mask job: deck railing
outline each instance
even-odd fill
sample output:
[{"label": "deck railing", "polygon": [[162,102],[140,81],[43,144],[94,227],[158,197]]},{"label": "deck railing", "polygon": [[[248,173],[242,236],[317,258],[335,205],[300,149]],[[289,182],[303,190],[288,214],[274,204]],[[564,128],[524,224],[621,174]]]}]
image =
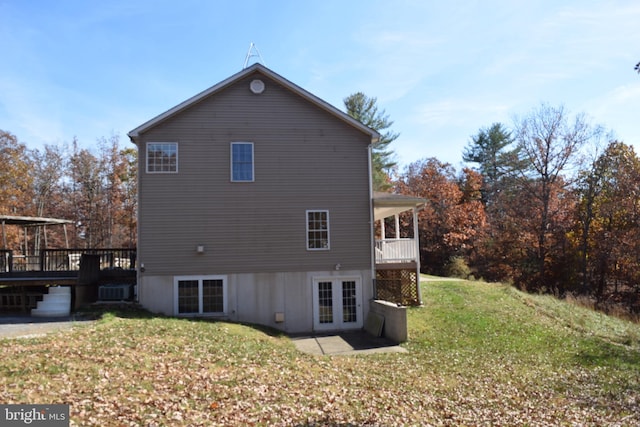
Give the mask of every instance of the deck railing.
[{"label": "deck railing", "polygon": [[417,250],[416,241],[413,239],[386,239],[384,240],[377,240],[375,243],[375,255],[376,263],[392,263],[416,261],[417,259]]},{"label": "deck railing", "polygon": [[80,267],[80,260],[83,254],[87,254],[98,255],[100,259],[100,269],[105,270],[112,269],[135,270],[136,266],[136,248],[105,248],[103,249],[44,249],[37,255],[15,255],[9,250],[0,250],[0,273],[6,273],[22,271],[78,271]]}]

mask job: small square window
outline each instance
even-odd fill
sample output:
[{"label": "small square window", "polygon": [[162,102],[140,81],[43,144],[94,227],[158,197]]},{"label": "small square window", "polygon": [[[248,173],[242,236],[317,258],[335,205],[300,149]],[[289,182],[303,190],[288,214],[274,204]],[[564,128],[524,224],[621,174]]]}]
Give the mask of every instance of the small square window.
[{"label": "small square window", "polygon": [[307,211],[307,250],[327,250],[330,248],[329,237],[329,212],[325,210],[320,211]]},{"label": "small square window", "polygon": [[147,143],[147,155],[146,159],[147,161],[147,168],[146,169],[148,173],[173,173],[177,172],[178,143],[158,143],[154,142],[152,143]]},{"label": "small square window", "polygon": [[253,143],[239,142],[233,142],[231,145],[231,181],[236,182],[254,182],[254,162]]}]

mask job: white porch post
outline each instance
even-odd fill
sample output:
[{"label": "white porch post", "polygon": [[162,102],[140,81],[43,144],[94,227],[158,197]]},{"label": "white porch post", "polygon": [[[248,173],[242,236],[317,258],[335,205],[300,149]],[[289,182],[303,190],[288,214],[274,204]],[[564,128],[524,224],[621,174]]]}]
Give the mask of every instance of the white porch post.
[{"label": "white porch post", "polygon": [[380,220],[381,224],[381,239],[384,243],[385,238],[386,240],[385,225],[385,218],[383,218]]},{"label": "white porch post", "polygon": [[395,234],[395,239],[398,240],[400,239],[400,231],[399,220],[399,216],[398,214],[394,214],[394,218]]},{"label": "white porch post", "polygon": [[416,270],[417,275],[418,299],[419,304],[422,305],[422,299],[420,281],[420,251],[419,236],[418,219],[417,210],[414,206],[412,209],[413,218],[414,234],[414,238],[416,246],[416,260],[417,272]]}]

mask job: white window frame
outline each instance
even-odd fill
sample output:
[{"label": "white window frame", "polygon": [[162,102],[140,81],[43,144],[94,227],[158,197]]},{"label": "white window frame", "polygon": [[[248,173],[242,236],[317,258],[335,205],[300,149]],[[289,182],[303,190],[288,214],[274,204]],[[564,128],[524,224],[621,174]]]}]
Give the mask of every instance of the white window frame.
[{"label": "white window frame", "polygon": [[[146,163],[145,172],[151,174],[157,174],[178,173],[178,169],[179,161],[178,163],[179,150],[178,143],[174,141],[167,141],[163,142],[153,141],[151,142],[147,142],[146,145],[145,159]],[[175,151],[176,155],[175,162],[175,170],[164,171],[160,170],[152,170],[154,171],[149,170],[150,163],[149,162],[149,150],[152,145],[171,145],[175,146]]]},{"label": "white window frame", "polygon": [[[330,250],[330,219],[329,210],[323,209],[313,209],[311,210],[306,210],[305,218],[306,226],[306,247],[308,251],[321,251]],[[314,248],[310,247],[310,243],[309,234],[312,231],[319,231],[317,230],[311,230],[309,226],[309,213],[326,213],[326,223],[327,243],[326,247]],[[324,230],[318,230],[321,231],[326,231]]]},{"label": "white window frame", "polygon": [[[188,275],[186,276],[174,276],[174,312],[176,316],[226,316],[228,312],[228,293],[227,276],[223,275]],[[203,312],[203,280],[222,280],[223,286],[223,312]],[[179,281],[195,281],[198,280],[198,313],[179,313]]]},{"label": "white window frame", "polygon": [[[362,280],[361,276],[350,276],[322,276],[312,277],[313,311],[313,326],[315,331],[359,329],[363,328]],[[333,322],[325,323],[320,323],[320,305],[318,287],[321,282],[331,282],[332,290],[332,302]],[[345,322],[343,317],[344,315],[343,296],[341,292],[343,283],[349,281],[355,282],[355,312],[356,320],[352,322]]]},{"label": "white window frame", "polygon": [[[231,182],[255,182],[255,155],[254,144],[253,142],[239,141],[235,141],[230,143],[230,178]],[[249,145],[251,148],[251,179],[234,179],[234,168],[233,147],[236,145]]]}]

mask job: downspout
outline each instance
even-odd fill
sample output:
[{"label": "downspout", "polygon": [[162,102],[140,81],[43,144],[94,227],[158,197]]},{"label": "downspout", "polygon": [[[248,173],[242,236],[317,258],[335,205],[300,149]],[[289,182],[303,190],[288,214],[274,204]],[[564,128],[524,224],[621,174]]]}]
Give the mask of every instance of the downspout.
[{"label": "downspout", "polygon": [[368,156],[368,171],[369,175],[368,179],[369,187],[369,200],[370,208],[369,210],[370,218],[369,222],[370,226],[370,255],[371,273],[374,299],[377,298],[376,273],[375,264],[375,251],[374,218],[373,182],[372,173],[372,154],[373,144],[369,144],[367,148]]},{"label": "downspout", "polygon": [[135,302],[140,304],[140,296],[143,291],[140,285],[142,281],[142,277],[145,270],[144,262],[141,262],[140,255],[140,196],[141,179],[140,179],[143,169],[140,168],[142,160],[141,155],[142,151],[139,144],[139,133],[132,134],[131,132],[127,134],[131,142],[136,146],[137,154],[137,164],[136,187],[137,206],[136,237],[136,261],[135,266],[136,274],[135,297]]}]

